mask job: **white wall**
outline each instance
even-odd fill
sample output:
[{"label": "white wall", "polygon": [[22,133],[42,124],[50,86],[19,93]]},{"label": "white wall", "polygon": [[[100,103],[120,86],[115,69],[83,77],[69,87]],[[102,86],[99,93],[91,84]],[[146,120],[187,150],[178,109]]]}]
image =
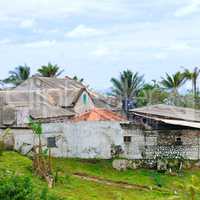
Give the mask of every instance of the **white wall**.
[{"label": "white wall", "polygon": [[122,130],[118,122],[80,122],[76,123],[72,123],[58,124],[56,128],[54,124],[48,124],[44,125],[45,137],[56,135],[57,144],[58,148],[52,149],[52,154],[58,157],[62,156],[63,157],[68,157],[91,158],[102,158],[106,159],[111,158],[111,144],[119,145],[123,145],[123,135]]},{"label": "white wall", "polygon": [[[107,159],[111,158],[111,145],[119,145],[123,146],[123,133],[121,128],[119,122],[111,122],[92,122],[62,123],[58,123],[44,124],[43,127],[44,133],[42,139],[42,144],[46,145],[48,137],[56,137],[56,142],[57,148],[52,148],[52,155],[56,157],[68,157],[91,158],[98,158]],[[20,151],[25,154],[38,142],[37,137],[33,134],[31,130],[27,129],[14,129],[12,130],[15,142],[14,147],[16,150]]]}]

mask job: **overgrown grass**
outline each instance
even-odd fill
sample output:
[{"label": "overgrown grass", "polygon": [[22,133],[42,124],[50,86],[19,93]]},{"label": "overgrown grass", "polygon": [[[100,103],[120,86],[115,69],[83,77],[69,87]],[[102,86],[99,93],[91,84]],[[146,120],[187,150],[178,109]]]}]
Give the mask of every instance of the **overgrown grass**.
[{"label": "overgrown grass", "polygon": [[[58,176],[58,182],[55,188],[49,192],[67,200],[136,200],[164,200],[169,199],[167,195],[161,192],[155,191],[142,191],[129,189],[125,189],[118,187],[110,186],[79,179],[73,176],[74,173],[85,173],[92,176],[96,176],[102,178],[118,181],[123,181],[136,184],[147,185],[152,187],[156,187],[158,186],[165,189],[173,190],[173,184],[175,181],[186,182],[190,180],[191,175],[197,175],[200,179],[200,171],[198,170],[188,171],[184,172],[182,176],[178,177],[173,177],[168,175],[160,174],[154,171],[141,169],[142,170],[130,170],[123,172],[119,172],[113,169],[112,168],[111,161],[101,160],[96,160],[62,159],[53,159],[54,169],[58,169],[60,172]],[[26,157],[14,152],[4,152],[2,156],[0,156],[0,172],[4,170],[14,172],[18,175],[22,175],[30,177],[33,182],[34,188],[35,193],[40,194],[43,188],[46,187],[46,183],[37,177],[32,174],[31,165],[31,161]]]}]

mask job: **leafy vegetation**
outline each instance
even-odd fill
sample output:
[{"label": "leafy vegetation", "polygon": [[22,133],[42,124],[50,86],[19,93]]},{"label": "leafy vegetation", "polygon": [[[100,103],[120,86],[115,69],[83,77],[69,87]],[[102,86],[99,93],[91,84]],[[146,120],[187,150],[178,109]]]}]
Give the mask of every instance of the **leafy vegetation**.
[{"label": "leafy vegetation", "polygon": [[[172,176],[165,174],[161,174],[155,171],[142,169],[138,170],[128,170],[124,172],[120,172],[116,171],[112,168],[111,161],[101,160],[91,160],[69,159],[54,159],[53,161],[54,169],[58,169],[57,183],[55,187],[47,192],[43,189],[48,185],[43,180],[38,177],[33,175],[32,170],[32,161],[26,157],[20,155],[14,152],[4,152],[0,159],[0,174],[4,171],[10,176],[16,175],[21,177],[20,180],[24,180],[26,176],[29,178],[32,185],[32,189],[35,195],[36,199],[41,199],[41,196],[48,196],[47,200],[50,200],[50,196],[56,196],[66,200],[116,200],[120,199],[129,200],[165,200],[176,197],[177,198],[179,194],[182,195],[182,189],[178,189],[177,184],[186,184],[188,187],[191,182],[192,175],[200,179],[200,170],[193,170],[185,171],[182,176]],[[78,172],[88,174],[88,175],[107,179],[115,181],[121,181],[129,183],[149,186],[151,188],[157,187],[159,190],[139,191],[141,190],[126,189],[110,185],[101,184],[75,177],[73,174]],[[195,189],[195,200],[199,200],[199,191]]]},{"label": "leafy vegetation", "polygon": [[133,71],[127,70],[125,71],[124,71],[120,74],[120,78],[119,79],[113,78],[112,77],[111,81],[113,85],[113,94],[114,94],[119,97],[123,99],[127,98],[130,99],[136,97],[136,96],[141,88],[144,82],[143,77],[136,72],[136,73],[131,72]]},{"label": "leafy vegetation", "polygon": [[195,98],[196,98],[198,94],[197,81],[200,74],[200,69],[197,67],[195,67],[193,71],[191,71],[187,69],[185,69],[184,74],[184,75],[186,79],[191,81],[192,85],[192,90],[194,97]]},{"label": "leafy vegetation", "polygon": [[164,103],[166,99],[167,99],[169,95],[158,83],[154,81],[153,84],[147,84],[149,83],[144,84],[144,85],[140,91],[137,98],[137,105],[140,106],[144,106],[148,105],[159,104]]},{"label": "leafy vegetation", "polygon": [[[52,188],[54,183],[54,178],[52,174],[52,169],[50,157],[49,155],[49,159],[47,159],[43,151],[42,146],[41,135],[43,134],[42,125],[40,122],[35,122],[30,119],[29,121],[29,125],[33,132],[38,138],[39,143],[38,144],[34,144],[33,151],[33,169],[36,173],[39,176],[47,181],[49,189],[50,188]],[[48,152],[48,149],[47,150]]]},{"label": "leafy vegetation", "polygon": [[38,71],[40,76],[45,77],[56,77],[60,76],[63,72],[65,70],[60,70],[60,67],[57,65],[56,64],[54,65],[50,63],[47,64],[49,65],[44,65],[39,68]]},{"label": "leafy vegetation", "polygon": [[11,84],[15,86],[19,85],[20,84],[26,80],[30,77],[30,67],[29,67],[26,65],[22,66],[20,66],[16,68],[15,69],[14,71],[10,71],[9,73],[9,77],[3,80],[2,82],[6,84]]}]

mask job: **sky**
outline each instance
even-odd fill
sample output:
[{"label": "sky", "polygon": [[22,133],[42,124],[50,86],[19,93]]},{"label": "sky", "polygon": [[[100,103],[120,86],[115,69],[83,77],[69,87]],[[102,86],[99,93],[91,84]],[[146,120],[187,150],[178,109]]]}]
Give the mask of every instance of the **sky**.
[{"label": "sky", "polygon": [[200,66],[200,0],[72,0],[0,0],[0,79],[7,77],[9,71],[20,65],[26,64],[31,67],[33,75],[39,67],[50,62],[57,64],[65,70],[64,75],[83,77],[92,88],[100,90],[111,87],[110,77],[118,77],[121,71],[127,69],[144,74],[147,81],[155,79],[159,80],[167,72],[171,74],[185,67],[191,69],[196,66]]}]

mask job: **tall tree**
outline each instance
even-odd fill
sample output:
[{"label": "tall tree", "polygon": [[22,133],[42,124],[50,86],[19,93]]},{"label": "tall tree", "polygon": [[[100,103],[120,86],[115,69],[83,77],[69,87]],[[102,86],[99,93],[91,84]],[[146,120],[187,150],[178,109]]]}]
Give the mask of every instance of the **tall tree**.
[{"label": "tall tree", "polygon": [[177,72],[171,76],[167,73],[165,79],[163,76],[162,79],[161,84],[164,88],[165,89],[170,92],[170,94],[167,100],[169,104],[171,104],[175,105],[180,106],[181,100],[182,100],[180,95],[179,94],[179,89],[183,86],[187,79],[185,78],[184,73],[178,72]]},{"label": "tall tree", "polygon": [[47,64],[49,65],[44,65],[39,68],[38,71],[40,76],[45,77],[56,77],[60,76],[63,72],[65,70],[60,70],[60,67],[57,65],[56,64],[54,65],[50,63]]},{"label": "tall tree", "polygon": [[20,66],[16,67],[14,71],[9,71],[9,75],[10,75],[9,77],[1,81],[4,83],[7,84],[11,84],[15,86],[16,86],[20,84],[26,80],[30,77],[30,67],[29,67],[26,65],[22,66]]},{"label": "tall tree", "polygon": [[143,106],[157,104],[164,103],[165,101],[168,97],[168,93],[161,88],[159,84],[155,81],[153,79],[153,83],[148,83],[144,84],[144,85],[140,91],[138,95],[138,104],[139,106]]},{"label": "tall tree", "polygon": [[143,85],[144,83],[144,79],[143,75],[139,75],[136,71],[136,74],[129,70],[127,70],[120,73],[120,74],[119,80],[118,78],[111,78],[111,82],[113,85],[112,90],[113,94],[122,100],[122,102],[127,101],[133,101],[134,97],[136,97],[139,91]]},{"label": "tall tree", "polygon": [[178,90],[179,90],[181,86],[183,86],[186,81],[186,79],[183,73],[179,72],[176,73],[171,76],[167,73],[166,72],[166,77],[164,78],[163,76],[162,79],[161,83],[164,88],[173,92],[174,95],[178,95]]},{"label": "tall tree", "polygon": [[197,67],[196,67],[192,70],[194,71],[191,71],[187,69],[185,69],[184,74],[184,75],[186,79],[191,81],[192,83],[192,91],[195,99],[197,96],[198,92],[197,85],[197,81],[200,74],[200,69]]}]

